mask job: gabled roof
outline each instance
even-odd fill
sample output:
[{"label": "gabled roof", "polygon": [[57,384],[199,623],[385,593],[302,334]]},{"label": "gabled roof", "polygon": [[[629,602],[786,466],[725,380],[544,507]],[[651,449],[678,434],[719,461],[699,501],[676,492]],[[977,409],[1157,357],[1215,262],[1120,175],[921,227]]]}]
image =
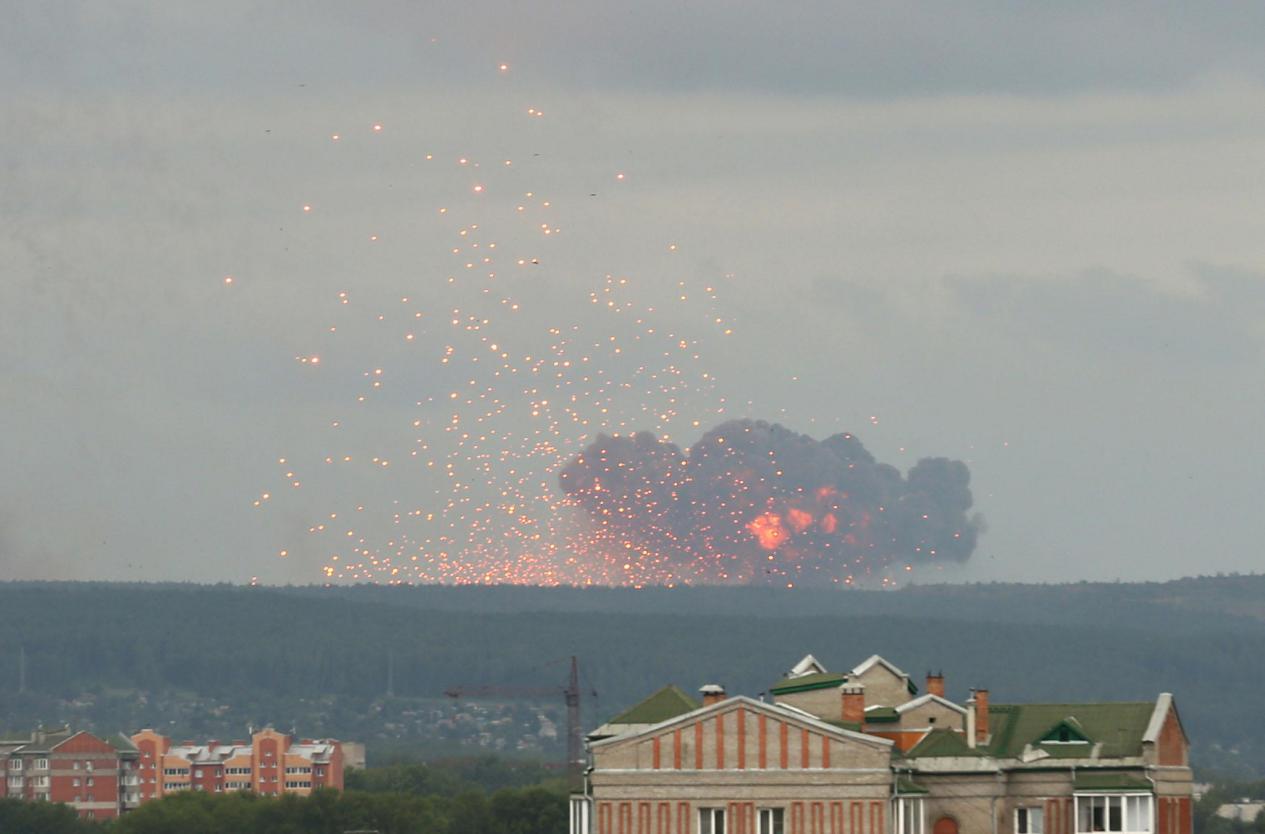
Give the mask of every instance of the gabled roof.
[{"label": "gabled roof", "polygon": [[[1180,727],[1182,722],[1176,710],[1172,693],[1161,693],[1157,699],[1145,732],[1143,736],[1143,741],[1153,743],[1157,742],[1168,714],[1172,710]],[[1185,735],[1184,726],[1182,728],[1183,735]]]},{"label": "gabled roof", "polygon": [[1143,739],[1157,705],[1147,702],[1122,702],[1114,703],[992,705],[988,711],[992,736],[986,750],[997,757],[1010,758],[1019,756],[1027,745],[1037,746],[1046,732],[1069,717],[1074,718],[1086,736],[1101,744],[1099,758],[1113,758],[1141,755]]},{"label": "gabled roof", "polygon": [[808,727],[833,736],[874,746],[893,748],[895,743],[891,740],[845,728],[818,718],[804,710],[773,702],[758,701],[746,696],[739,695],[691,711],[648,726],[642,726],[629,733],[595,740],[590,743],[591,748],[626,742],[632,739],[657,734],[693,720],[741,706],[751,711],[797,722]]},{"label": "gabled roof", "polygon": [[917,694],[917,687],[913,682],[910,676],[878,654],[874,654],[853,669],[850,675],[857,677],[863,675],[876,665],[881,665],[894,675],[905,680],[907,688],[911,695]]},{"label": "gabled roof", "polygon": [[970,746],[963,734],[949,729],[937,729],[930,732],[912,748],[905,753],[905,758],[936,757],[983,757],[984,753]]},{"label": "gabled roof", "polygon": [[811,674],[817,674],[824,673],[828,670],[811,654],[807,654],[788,672],[787,677],[793,678]]},{"label": "gabled roof", "polygon": [[896,713],[900,714],[928,703],[934,702],[959,713],[965,715],[967,711],[965,708],[941,696],[932,693],[928,693],[924,695],[909,701],[894,708]]},{"label": "gabled roof", "polygon": [[833,687],[837,687],[847,681],[847,676],[841,673],[821,672],[785,678],[769,688],[770,694],[781,695]]},{"label": "gabled roof", "polygon": [[866,706],[864,713],[866,722],[895,722],[900,720],[900,714],[895,707],[880,705]]},{"label": "gabled roof", "polygon": [[655,724],[699,708],[700,704],[675,685],[667,685],[642,701],[611,719],[607,724]]}]

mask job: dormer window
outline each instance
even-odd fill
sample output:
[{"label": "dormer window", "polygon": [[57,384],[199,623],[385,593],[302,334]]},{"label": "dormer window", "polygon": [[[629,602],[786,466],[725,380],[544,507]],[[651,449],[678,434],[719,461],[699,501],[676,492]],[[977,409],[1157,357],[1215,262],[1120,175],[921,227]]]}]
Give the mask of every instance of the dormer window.
[{"label": "dormer window", "polygon": [[1092,740],[1083,730],[1074,717],[1068,717],[1049,729],[1040,739],[1039,744],[1092,744]]}]

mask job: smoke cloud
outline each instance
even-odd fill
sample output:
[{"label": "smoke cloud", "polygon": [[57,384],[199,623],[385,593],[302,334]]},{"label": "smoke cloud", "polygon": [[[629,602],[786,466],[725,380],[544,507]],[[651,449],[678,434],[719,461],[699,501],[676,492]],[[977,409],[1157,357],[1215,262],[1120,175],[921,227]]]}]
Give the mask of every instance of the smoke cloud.
[{"label": "smoke cloud", "polygon": [[559,473],[561,489],[592,519],[598,546],[637,561],[645,574],[663,581],[717,581],[816,584],[850,583],[869,577],[884,577],[934,563],[961,563],[970,558],[983,527],[980,517],[967,515],[972,505],[969,470],[963,462],[944,458],[922,458],[904,475],[894,467],[877,461],[854,435],[843,433],[819,440],[764,421],[734,420],[717,425],[686,451],[647,432],[615,437],[601,435]]}]

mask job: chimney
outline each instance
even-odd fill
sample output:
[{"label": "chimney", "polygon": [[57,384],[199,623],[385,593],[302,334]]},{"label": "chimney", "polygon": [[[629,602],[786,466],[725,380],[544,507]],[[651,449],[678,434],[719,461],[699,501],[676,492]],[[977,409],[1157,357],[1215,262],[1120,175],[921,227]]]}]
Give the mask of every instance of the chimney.
[{"label": "chimney", "polygon": [[977,689],[974,694],[975,738],[975,743],[979,745],[987,743],[990,735],[989,718],[989,689]]},{"label": "chimney", "polygon": [[701,693],[703,706],[709,706],[725,700],[726,694],[724,687],[717,684],[708,684],[701,687],[699,691]]},{"label": "chimney", "polygon": [[841,688],[841,697],[842,701],[841,720],[848,723],[863,724],[865,719],[865,705],[864,686],[859,683],[845,683]]},{"label": "chimney", "polygon": [[945,697],[945,681],[943,672],[938,672],[934,673],[928,672],[926,678],[926,689],[927,693],[943,698]]}]

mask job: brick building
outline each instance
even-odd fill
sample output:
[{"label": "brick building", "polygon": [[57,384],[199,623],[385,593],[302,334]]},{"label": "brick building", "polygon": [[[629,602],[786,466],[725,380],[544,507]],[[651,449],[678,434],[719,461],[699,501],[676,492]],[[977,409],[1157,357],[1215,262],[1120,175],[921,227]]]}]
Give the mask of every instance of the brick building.
[{"label": "brick building", "polygon": [[701,702],[669,686],[597,729],[589,738],[590,767],[583,794],[572,797],[571,834],[1192,834],[1191,778],[1187,740],[1172,695],[1161,694],[1151,702],[1068,704],[995,704],[986,690],[975,690],[963,705],[946,698],[943,675],[928,675],[924,694],[902,670],[877,655],[846,672],[830,672],[810,654],[769,689],[770,700],[728,695],[718,686],[705,686]]},{"label": "brick building", "polygon": [[87,732],[76,732],[67,727],[49,730],[39,728],[27,738],[0,740],[0,797],[64,803],[73,807],[81,817],[99,820],[115,818],[139,804],[138,751],[125,736],[102,738]]},{"label": "brick building", "polygon": [[131,741],[139,752],[140,798],[145,801],[173,793],[190,790],[216,793],[247,790],[262,795],[289,793],[306,795],[316,788],[342,789],[343,785],[344,758],[340,742],[333,740],[297,739],[268,727],[253,734],[250,739],[223,743],[214,740],[199,744],[192,742],[173,744],[171,739],[150,729],[143,730],[132,736]]}]

